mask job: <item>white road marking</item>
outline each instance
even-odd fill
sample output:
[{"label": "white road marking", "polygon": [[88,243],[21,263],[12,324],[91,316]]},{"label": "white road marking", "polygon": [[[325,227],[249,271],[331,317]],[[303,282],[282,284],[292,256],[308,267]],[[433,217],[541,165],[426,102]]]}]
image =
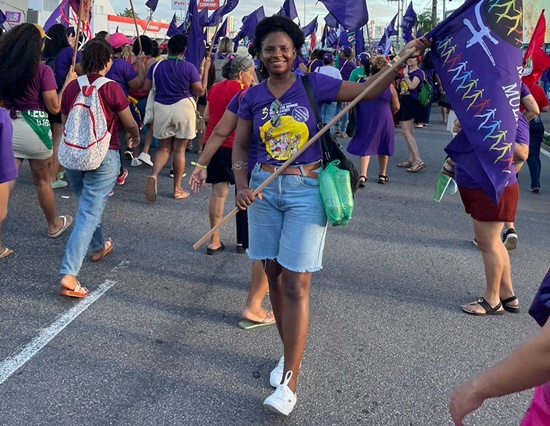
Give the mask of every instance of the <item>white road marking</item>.
[{"label": "white road marking", "polygon": [[81,301],[46,328],[42,330],[36,338],[28,344],[18,353],[11,355],[0,363],[0,385],[42,349],[56,336],[93,303],[112,287],[117,283],[113,280],[107,280],[95,290],[90,293],[87,297],[82,299]]},{"label": "white road marking", "polygon": [[543,148],[541,148],[540,152],[544,155],[550,158],[550,153],[546,150]]}]

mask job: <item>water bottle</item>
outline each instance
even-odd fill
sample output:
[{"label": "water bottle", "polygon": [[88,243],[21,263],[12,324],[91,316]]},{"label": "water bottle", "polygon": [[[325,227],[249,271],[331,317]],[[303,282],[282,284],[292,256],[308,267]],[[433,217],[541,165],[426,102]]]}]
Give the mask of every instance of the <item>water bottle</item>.
[{"label": "water bottle", "polygon": [[338,191],[335,184],[335,180],[333,178],[334,172],[338,170],[336,166],[335,167],[332,162],[319,176],[320,193],[328,220],[331,225],[337,226],[343,218],[344,214]]},{"label": "water bottle", "polygon": [[351,188],[350,177],[349,171],[340,169],[338,168],[336,173],[334,174],[335,186],[338,193],[340,199],[340,203],[342,210],[342,218],[339,222],[339,225],[342,226],[346,225],[351,219],[354,205],[353,200],[353,196]]}]

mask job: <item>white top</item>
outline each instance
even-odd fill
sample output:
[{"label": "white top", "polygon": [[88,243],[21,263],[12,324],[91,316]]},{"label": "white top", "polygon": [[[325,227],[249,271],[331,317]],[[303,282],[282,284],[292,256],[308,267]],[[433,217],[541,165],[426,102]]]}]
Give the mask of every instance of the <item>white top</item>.
[{"label": "white top", "polygon": [[318,67],[316,72],[323,74],[336,79],[342,80],[342,78],[341,74],[339,70],[333,66],[329,65],[325,65],[320,67]]}]

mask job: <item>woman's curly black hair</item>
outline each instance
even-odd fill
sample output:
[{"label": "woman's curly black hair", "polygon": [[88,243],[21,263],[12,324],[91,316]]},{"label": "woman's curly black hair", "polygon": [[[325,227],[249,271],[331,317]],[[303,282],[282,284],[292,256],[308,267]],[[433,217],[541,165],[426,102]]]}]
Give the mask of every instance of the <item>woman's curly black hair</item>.
[{"label": "woman's curly black hair", "polygon": [[[152,56],[153,48],[153,44],[152,39],[145,35],[140,35],[141,44],[143,52],[146,56]],[[137,41],[137,37],[132,47],[132,53],[137,56],[140,52],[140,48],[138,40]]]},{"label": "woman's curly black hair", "polygon": [[265,18],[256,26],[253,44],[260,52],[262,49],[262,43],[269,34],[276,32],[282,32],[287,34],[291,39],[297,51],[300,49],[305,42],[305,37],[300,27],[289,18],[277,15]]},{"label": "woman's curly black hair", "polygon": [[65,27],[61,24],[56,24],[49,28],[46,34],[50,37],[50,40],[45,39],[45,45],[43,53],[43,58],[49,58],[54,57],[59,54],[62,49],[70,46],[68,40]]},{"label": "woman's curly black hair", "polygon": [[43,43],[40,32],[37,27],[29,23],[25,23],[15,27],[1,36],[0,41],[0,100],[7,101],[12,101],[18,99],[25,93],[35,74],[41,61]]},{"label": "woman's curly black hair", "polygon": [[92,74],[97,73],[105,68],[112,57],[113,50],[110,44],[105,39],[91,39],[85,46],[82,51],[82,58],[80,63],[82,70],[85,74]]}]

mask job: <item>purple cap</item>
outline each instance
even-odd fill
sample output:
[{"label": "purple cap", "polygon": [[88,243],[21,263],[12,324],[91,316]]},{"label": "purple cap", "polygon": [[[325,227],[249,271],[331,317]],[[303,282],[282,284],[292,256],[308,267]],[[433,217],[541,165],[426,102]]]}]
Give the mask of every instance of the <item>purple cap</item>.
[{"label": "purple cap", "polygon": [[331,64],[329,63],[333,62],[334,58],[333,54],[329,52],[328,52],[323,55],[323,63],[326,64]]},{"label": "purple cap", "polygon": [[340,48],[340,52],[345,54],[347,56],[351,54],[351,47],[347,45],[345,45]]},{"label": "purple cap", "polygon": [[358,62],[359,62],[363,65],[368,65],[370,62],[370,57],[368,53],[364,52],[358,56]]}]

